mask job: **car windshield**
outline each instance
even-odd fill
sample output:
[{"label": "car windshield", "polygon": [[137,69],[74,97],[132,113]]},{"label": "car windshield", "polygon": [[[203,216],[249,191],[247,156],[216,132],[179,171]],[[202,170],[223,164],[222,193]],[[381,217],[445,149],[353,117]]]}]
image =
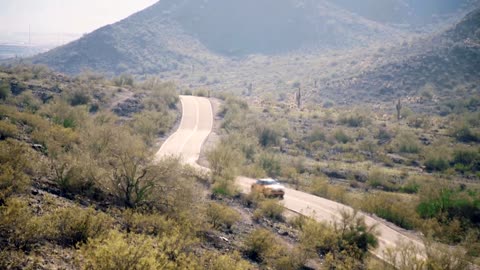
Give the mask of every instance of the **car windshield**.
[{"label": "car windshield", "polygon": [[278,182],[272,179],[265,179],[258,181],[261,183],[259,184],[266,185],[272,185],[279,184]]}]

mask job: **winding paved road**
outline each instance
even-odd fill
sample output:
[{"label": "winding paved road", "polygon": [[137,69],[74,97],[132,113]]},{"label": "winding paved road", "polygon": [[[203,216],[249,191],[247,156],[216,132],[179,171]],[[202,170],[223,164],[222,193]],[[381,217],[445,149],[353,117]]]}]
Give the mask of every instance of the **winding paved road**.
[{"label": "winding paved road", "polygon": [[[201,148],[211,131],[213,126],[213,115],[210,101],[206,98],[189,96],[181,96],[182,109],[183,113],[181,122],[177,131],[166,140],[156,155],[157,160],[170,155],[180,155],[185,163],[207,170],[207,168],[202,168],[196,163],[200,155]],[[284,200],[284,204],[286,208],[292,211],[313,217],[319,221],[332,223],[338,221],[341,217],[341,210],[353,211],[351,207],[319,197],[292,189],[287,189]],[[368,225],[375,225],[378,233],[379,247],[372,253],[383,259],[383,252],[389,247],[395,247],[399,241],[406,242],[411,242],[415,244],[422,250],[424,249],[423,243],[413,235],[404,234],[401,229],[389,224],[383,222],[363,213],[358,213],[366,218],[365,220]],[[250,185],[256,180],[244,177],[238,177],[236,181],[238,186],[245,192],[249,192]]]}]

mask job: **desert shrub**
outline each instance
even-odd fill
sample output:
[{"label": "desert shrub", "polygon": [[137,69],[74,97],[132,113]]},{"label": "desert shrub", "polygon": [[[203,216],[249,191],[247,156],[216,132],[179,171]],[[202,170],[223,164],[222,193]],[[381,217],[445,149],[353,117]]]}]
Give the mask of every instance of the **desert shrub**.
[{"label": "desert shrub", "polygon": [[326,137],[324,132],[319,128],[315,128],[315,129],[311,131],[311,132],[306,138],[306,140],[310,143],[316,142],[320,142],[325,141]]},{"label": "desert shrub", "polygon": [[403,132],[398,135],[393,142],[395,150],[400,153],[408,153],[415,154],[420,152],[420,146],[416,137],[413,133]]},{"label": "desert shrub", "polygon": [[40,240],[42,237],[46,228],[43,223],[37,221],[39,219],[34,218],[31,210],[26,202],[18,198],[10,198],[5,201],[4,205],[0,206],[0,236],[11,246],[15,248],[23,248],[28,249],[33,244]]},{"label": "desert shrub", "polygon": [[257,209],[256,209],[254,213],[254,217],[257,221],[258,220],[262,218],[266,218],[279,221],[283,221],[284,217],[283,218],[284,206],[280,204],[279,204],[278,200],[272,199],[268,199],[260,202]]},{"label": "desert shrub", "polygon": [[212,190],[215,195],[232,196],[238,194],[238,191],[232,180],[225,179],[221,178],[216,178],[213,185]]},{"label": "desert shrub", "polygon": [[345,202],[347,195],[347,191],[345,187],[330,184],[327,179],[320,178],[316,178],[312,180],[312,183],[310,187],[310,192],[315,195],[336,201],[341,202]]},{"label": "desert shrub", "polygon": [[478,151],[466,149],[459,149],[454,151],[452,163],[456,166],[455,167],[458,171],[465,172],[471,171],[475,172],[480,170],[480,152]]},{"label": "desert shrub", "polygon": [[227,206],[217,203],[210,203],[207,207],[206,213],[208,222],[212,225],[213,228],[218,229],[224,228],[230,230],[233,225],[240,220],[240,216],[237,211]]},{"label": "desert shrub", "polygon": [[259,204],[261,202],[265,200],[266,199],[265,195],[261,192],[253,190],[252,191],[247,194],[247,195],[243,197],[243,203],[248,207],[254,207],[256,208]]},{"label": "desert shrub", "polygon": [[410,177],[402,184],[399,191],[404,193],[413,194],[418,193],[420,186],[420,180],[415,177]]},{"label": "desert shrub", "polygon": [[396,243],[396,248],[392,248],[390,247],[385,250],[383,256],[385,261],[380,265],[371,269],[376,269],[380,267],[384,267],[384,269],[391,270],[398,269],[402,270],[413,269],[418,270],[422,270],[426,269],[426,264],[424,258],[422,258],[422,254],[424,251],[417,245],[411,242],[403,242],[401,241]]},{"label": "desert shrub", "polygon": [[420,202],[417,208],[417,211],[422,218],[435,218],[444,223],[450,223],[451,220],[457,219],[474,224],[478,224],[480,220],[480,198],[479,193],[473,190],[465,190],[440,181],[425,183],[420,190]]},{"label": "desert shrub", "polygon": [[387,141],[391,139],[392,137],[392,136],[388,130],[389,129],[383,128],[379,128],[378,132],[375,136],[376,139],[383,141]]},{"label": "desert shrub", "polygon": [[6,81],[0,81],[0,100],[5,100],[11,95],[11,91],[10,86]]},{"label": "desert shrub", "polygon": [[4,140],[7,138],[15,138],[19,133],[17,126],[13,124],[9,121],[5,120],[0,120],[0,140]]},{"label": "desert shrub", "polygon": [[437,156],[431,156],[426,159],[425,164],[426,169],[431,172],[432,171],[444,171],[450,167],[448,160],[442,157]]},{"label": "desert shrub", "polygon": [[5,199],[13,194],[24,192],[28,187],[30,182],[30,179],[27,173],[31,168],[31,164],[30,160],[31,156],[31,150],[19,142],[8,139],[5,141],[0,141],[0,206]]},{"label": "desert shrub", "polygon": [[177,91],[177,87],[174,83],[170,82],[161,82],[156,79],[152,79],[146,81],[142,87],[151,90],[144,102],[145,106],[148,110],[154,110],[158,112],[164,112],[168,109],[175,109],[178,102],[179,98]]},{"label": "desert shrub", "polygon": [[30,258],[22,251],[6,249],[2,249],[0,252],[0,269],[41,269],[41,264],[34,259]]},{"label": "desert shrub", "polygon": [[24,108],[26,112],[27,111],[34,113],[38,111],[41,107],[41,102],[38,98],[33,95],[32,91],[25,91],[16,97],[16,105],[19,107]]},{"label": "desert shrub", "polygon": [[130,209],[126,209],[122,214],[122,224],[124,228],[127,232],[131,232],[139,234],[145,234],[154,236],[158,236],[168,232],[171,228],[175,226],[175,222],[167,219],[163,216],[158,214],[149,214],[147,213],[143,214]]},{"label": "desert shrub", "polygon": [[83,126],[88,118],[88,112],[86,107],[73,107],[65,101],[60,99],[56,99],[45,106],[41,111],[42,114],[50,119],[56,124],[64,127],[65,128],[70,128],[75,129]]},{"label": "desert shrub", "polygon": [[263,229],[256,229],[249,235],[247,237],[244,244],[245,246],[245,252],[248,257],[253,260],[259,262],[267,261],[271,257],[278,252],[279,245],[278,247],[277,241],[275,237],[272,233],[267,230]]},{"label": "desert shrub", "polygon": [[287,249],[281,249],[275,257],[269,260],[269,265],[272,265],[273,268],[279,270],[302,269],[302,268],[307,260],[307,255],[301,248]]},{"label": "desert shrub", "polygon": [[432,124],[430,118],[426,115],[412,115],[407,118],[407,125],[411,127],[417,128],[428,129]]},{"label": "desert shrub", "polygon": [[208,91],[204,89],[199,89],[201,90],[197,90],[195,93],[196,96],[203,97],[208,97]]},{"label": "desert shrub", "polygon": [[373,213],[380,217],[397,225],[403,228],[408,229],[414,229],[417,223],[418,217],[415,211],[415,206],[413,202],[410,202],[404,199],[399,195],[383,193],[377,193],[375,194],[370,194],[364,198],[361,204],[361,209],[367,212]]},{"label": "desert shrub", "polygon": [[[344,210],[341,214],[341,219],[337,222],[333,228],[323,223],[319,223],[311,219],[307,219],[301,228],[300,241],[300,245],[309,253],[334,258],[339,258],[343,264],[350,261],[363,261],[368,250],[377,246],[377,241],[373,227],[367,226],[363,218],[358,216],[356,212],[351,213]],[[331,264],[339,264],[339,261],[332,261]]]},{"label": "desert shrub", "polygon": [[69,99],[69,103],[73,106],[84,105],[88,104],[90,102],[90,98],[89,94],[84,91],[78,90],[74,92]]},{"label": "desert shrub", "polygon": [[[106,185],[111,190],[121,203],[130,208],[134,208],[147,202],[150,198],[159,179],[166,175],[162,175],[167,171],[159,170],[164,167],[149,164],[150,156],[147,147],[140,137],[132,135],[128,129],[119,128],[109,139],[111,144],[105,151],[109,154],[104,157],[103,164],[107,173],[108,181]],[[172,162],[172,168],[178,168],[173,164]]]},{"label": "desert shrub", "polygon": [[351,139],[342,129],[337,129],[334,133],[334,137],[337,142],[340,143],[345,144],[352,140]]},{"label": "desert shrub", "polygon": [[426,257],[427,255],[426,265],[425,269],[436,269],[453,270],[457,270],[470,269],[471,264],[468,257],[465,252],[462,248],[456,248],[444,247],[440,245],[435,245],[427,242],[426,247]]},{"label": "desert shrub", "polygon": [[373,188],[376,188],[381,189],[387,191],[394,191],[398,190],[398,188],[395,184],[390,181],[391,177],[391,176],[387,174],[383,171],[381,169],[375,168],[377,169],[372,169],[369,173],[367,183],[367,185]]},{"label": "desert shrub", "polygon": [[50,69],[45,65],[32,65],[30,68],[34,79],[42,79],[47,78],[50,72]]},{"label": "desert shrub", "polygon": [[258,163],[260,167],[264,170],[267,175],[274,178],[280,175],[281,171],[281,164],[279,159],[276,155],[268,153],[263,153],[259,156],[258,161]]},{"label": "desert shrub", "polygon": [[250,263],[242,258],[237,252],[233,252],[233,254],[222,254],[222,255],[212,252],[206,254],[202,256],[202,264],[205,269],[214,270],[222,270],[226,269],[237,270],[246,270],[254,268]]},{"label": "desert shrub", "polygon": [[226,180],[232,180],[236,175],[237,169],[239,164],[242,164],[241,160],[242,155],[236,150],[227,144],[223,142],[219,144],[214,148],[206,153],[207,159],[211,168],[213,177],[222,178]]},{"label": "desert shrub", "polygon": [[164,135],[170,129],[173,124],[175,120],[173,115],[169,112],[143,111],[143,112],[135,114],[132,121],[130,121],[130,125],[135,132],[143,138],[145,142],[149,145],[153,145],[154,141],[158,138],[159,135]]},{"label": "desert shrub", "polygon": [[95,238],[100,236],[108,231],[112,225],[112,221],[110,217],[105,214],[98,212],[93,209],[84,209],[77,207],[71,207],[69,208],[60,209],[49,215],[44,217],[45,222],[49,224],[49,227],[53,229],[50,236],[49,236],[60,244],[70,246],[74,246],[79,243],[85,243],[90,238]]},{"label": "desert shrub", "polygon": [[272,127],[267,126],[263,126],[259,129],[258,134],[258,138],[260,145],[264,147],[273,146],[277,146],[280,142],[281,136],[281,132]]},{"label": "desert shrub", "polygon": [[358,111],[345,115],[341,116],[339,120],[340,124],[349,126],[350,127],[361,127],[367,125],[369,122],[369,120],[365,113],[359,112]]},{"label": "desert shrub", "polygon": [[473,131],[472,130],[469,126],[465,125],[460,125],[454,129],[452,135],[460,142],[468,143],[472,142],[476,142],[480,141],[480,136]]},{"label": "desert shrub", "polygon": [[114,85],[119,87],[126,86],[131,86],[133,87],[135,83],[133,76],[129,74],[121,74],[121,75],[113,79],[113,81]]},{"label": "desert shrub", "polygon": [[189,255],[183,252],[184,243],[179,241],[176,245],[174,241],[179,239],[178,232],[172,232],[170,236],[155,239],[148,236],[135,234],[123,234],[117,231],[110,231],[106,236],[90,240],[80,248],[79,252],[81,256],[77,262],[81,269],[117,270],[142,269],[148,270],[151,269],[182,269],[187,266],[194,268],[196,264],[196,260]]}]

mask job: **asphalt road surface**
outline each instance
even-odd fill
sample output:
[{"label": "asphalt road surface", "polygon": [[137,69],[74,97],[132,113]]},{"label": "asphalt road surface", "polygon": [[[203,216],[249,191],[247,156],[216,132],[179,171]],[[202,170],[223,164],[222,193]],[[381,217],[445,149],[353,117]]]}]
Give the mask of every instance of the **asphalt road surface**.
[{"label": "asphalt road surface", "polygon": [[[201,168],[196,162],[199,159],[201,148],[211,131],[213,126],[213,116],[211,104],[209,100],[203,97],[185,96],[181,96],[182,110],[183,113],[180,125],[177,131],[165,141],[161,148],[156,155],[157,160],[165,156],[173,155],[182,157],[183,162]],[[351,207],[319,197],[292,189],[286,189],[285,196],[283,202],[284,206],[288,209],[295,212],[312,217],[319,221],[331,223],[340,221],[342,211],[354,211]],[[384,256],[384,251],[389,247],[394,247],[400,242],[412,242],[422,250],[424,249],[424,245],[416,236],[381,220],[362,213],[358,213],[364,217],[367,224],[376,226],[376,230],[378,234],[379,246],[376,250],[371,252],[382,259]],[[237,185],[245,192],[249,192],[251,184],[256,180],[244,177],[238,177],[236,181]]]}]

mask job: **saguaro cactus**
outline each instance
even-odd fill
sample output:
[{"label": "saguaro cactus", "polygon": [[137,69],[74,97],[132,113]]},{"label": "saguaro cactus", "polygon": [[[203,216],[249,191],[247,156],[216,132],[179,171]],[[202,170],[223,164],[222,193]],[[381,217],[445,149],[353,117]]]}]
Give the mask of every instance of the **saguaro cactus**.
[{"label": "saguaro cactus", "polygon": [[298,86],[298,90],[296,94],[296,100],[298,108],[302,107],[301,106],[301,100],[302,96],[301,92],[301,88],[302,87]]},{"label": "saguaro cactus", "polygon": [[401,117],[401,110],[402,108],[401,99],[399,99],[396,105],[397,115],[397,120],[400,121]]}]

